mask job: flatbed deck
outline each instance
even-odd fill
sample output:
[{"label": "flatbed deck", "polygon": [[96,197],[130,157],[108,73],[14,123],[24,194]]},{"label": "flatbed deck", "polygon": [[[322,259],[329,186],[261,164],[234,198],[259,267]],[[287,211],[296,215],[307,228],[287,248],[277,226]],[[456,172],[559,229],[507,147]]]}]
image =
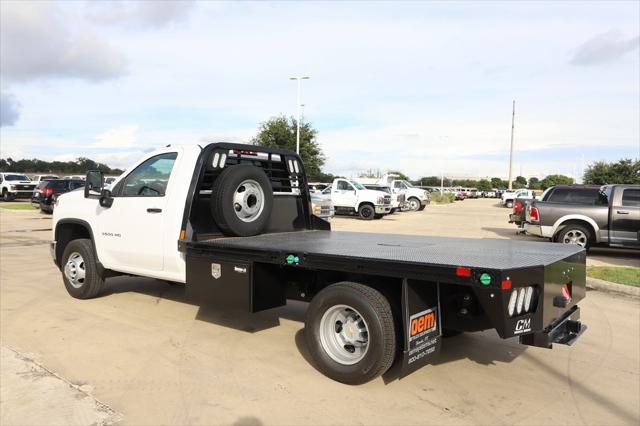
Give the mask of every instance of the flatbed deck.
[{"label": "flatbed deck", "polygon": [[252,237],[222,238],[208,241],[188,242],[186,246],[197,251],[214,252],[231,256],[237,255],[257,257],[261,261],[272,263],[281,262],[289,252],[301,257],[301,264],[312,267],[329,261],[361,266],[373,262],[381,265],[393,265],[394,269],[400,267],[455,267],[460,266],[498,270],[509,270],[549,265],[579,253],[584,250],[577,246],[539,242],[517,241],[502,239],[479,239],[421,236],[373,233],[324,231],[302,231],[266,234]]}]

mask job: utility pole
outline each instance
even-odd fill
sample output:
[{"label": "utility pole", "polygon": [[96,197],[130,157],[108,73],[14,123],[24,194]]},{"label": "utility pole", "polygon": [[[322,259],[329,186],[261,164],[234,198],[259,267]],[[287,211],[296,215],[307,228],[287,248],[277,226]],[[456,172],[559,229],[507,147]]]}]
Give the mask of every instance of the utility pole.
[{"label": "utility pole", "polygon": [[513,100],[512,115],[512,121],[511,138],[510,149],[509,164],[508,185],[508,189],[512,191],[512,176],[513,156],[514,134],[515,112],[515,100]]},{"label": "utility pole", "polygon": [[297,76],[299,77],[290,77],[289,80],[297,80],[297,121],[296,144],[296,153],[299,154],[300,152],[300,130],[301,108],[302,107],[301,100],[301,81],[310,78],[307,76],[303,77]]},{"label": "utility pole", "polygon": [[443,194],[443,190],[444,184],[443,186],[444,180],[444,172],[442,169],[441,174],[441,181],[440,194]]}]

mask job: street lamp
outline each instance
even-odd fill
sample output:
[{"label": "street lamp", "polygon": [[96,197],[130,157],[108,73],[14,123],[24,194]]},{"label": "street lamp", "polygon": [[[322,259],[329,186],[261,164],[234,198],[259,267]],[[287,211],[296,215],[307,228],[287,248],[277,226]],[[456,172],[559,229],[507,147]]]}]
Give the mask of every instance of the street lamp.
[{"label": "street lamp", "polygon": [[309,79],[308,75],[303,77],[290,77],[289,80],[297,80],[297,122],[296,145],[296,153],[299,154],[300,152],[300,129],[301,107],[301,80]]}]

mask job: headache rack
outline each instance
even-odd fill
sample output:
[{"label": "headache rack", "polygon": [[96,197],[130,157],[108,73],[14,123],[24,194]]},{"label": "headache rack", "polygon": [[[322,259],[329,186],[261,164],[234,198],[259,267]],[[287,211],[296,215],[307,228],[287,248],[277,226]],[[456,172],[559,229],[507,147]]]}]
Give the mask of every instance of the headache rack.
[{"label": "headache rack", "polygon": [[[212,221],[209,217],[209,205],[213,186],[215,181],[224,170],[239,164],[248,164],[262,168],[269,179],[273,193],[278,198],[282,196],[295,197],[300,200],[299,204],[300,216],[309,218],[310,217],[308,188],[303,164],[299,156],[292,152],[273,148],[222,142],[210,144],[204,147],[196,165],[196,169],[189,188],[182,227],[184,231],[183,239],[190,239],[199,240],[203,238],[209,239],[221,236],[216,227],[210,229]],[[307,222],[305,228],[311,223]]]}]

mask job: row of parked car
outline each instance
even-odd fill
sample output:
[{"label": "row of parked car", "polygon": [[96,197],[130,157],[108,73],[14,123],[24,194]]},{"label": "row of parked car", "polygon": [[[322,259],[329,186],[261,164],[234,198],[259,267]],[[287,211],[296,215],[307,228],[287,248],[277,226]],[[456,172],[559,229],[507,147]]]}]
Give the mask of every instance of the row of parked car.
[{"label": "row of parked car", "polygon": [[602,245],[616,247],[640,248],[640,185],[559,185],[548,188],[538,197],[533,194],[519,192],[512,202],[513,211],[509,216],[509,222],[514,223],[521,228],[522,232],[561,243],[579,245],[587,249],[595,245]]},{"label": "row of parked car", "polygon": [[[0,192],[2,201],[11,201],[17,199],[30,199],[33,206],[46,213],[52,213],[55,203],[56,198],[61,194],[80,188],[84,187],[85,183],[85,176],[81,175],[69,175],[61,177],[57,175],[49,174],[40,174],[30,177],[21,173],[2,172],[0,175]],[[112,182],[116,177],[110,176],[105,179],[106,184]]]},{"label": "row of parked car", "polygon": [[361,178],[353,179],[337,178],[331,183],[311,182],[309,188],[315,215],[327,217],[323,214],[318,214],[323,206],[333,214],[350,215],[355,215],[364,220],[379,219],[386,215],[407,211],[423,211],[430,202],[429,191],[413,186],[410,182],[403,180],[392,174],[387,174],[379,178]]}]

